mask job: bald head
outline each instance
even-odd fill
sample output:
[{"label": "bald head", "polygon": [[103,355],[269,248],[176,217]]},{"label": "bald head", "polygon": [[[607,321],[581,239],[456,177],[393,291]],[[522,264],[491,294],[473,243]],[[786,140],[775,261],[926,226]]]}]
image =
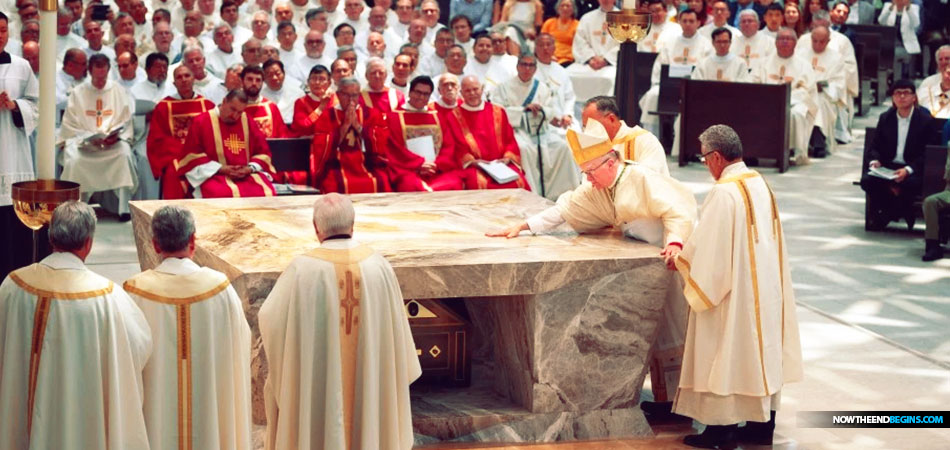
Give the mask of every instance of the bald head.
[{"label": "bald head", "polygon": [[22,48],[22,57],[28,61],[34,73],[39,73],[39,44],[34,41],[28,41],[23,43]]}]

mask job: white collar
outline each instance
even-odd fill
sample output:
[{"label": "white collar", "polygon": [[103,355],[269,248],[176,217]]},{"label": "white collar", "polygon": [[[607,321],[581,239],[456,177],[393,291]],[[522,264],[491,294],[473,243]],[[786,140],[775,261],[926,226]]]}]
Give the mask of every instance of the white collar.
[{"label": "white collar", "polygon": [[169,257],[164,259],[161,264],[154,269],[155,271],[174,275],[187,275],[197,271],[201,268],[195,262],[188,258]]},{"label": "white collar", "polygon": [[457,102],[453,104],[450,104],[444,103],[443,98],[439,97],[436,101],[436,103],[444,108],[450,109],[454,109],[458,106]]},{"label": "white collar", "polygon": [[751,172],[743,161],[739,161],[728,166],[724,168],[720,176],[720,180],[733,176],[748,172]]},{"label": "white collar", "polygon": [[424,106],[418,109],[414,108],[408,101],[403,104],[403,108],[408,112],[412,112],[419,113],[428,112],[428,110],[426,106]]},{"label": "white collar", "polygon": [[485,102],[483,101],[477,106],[474,107],[469,105],[463,101],[463,102],[460,106],[464,109],[468,111],[476,112],[481,111],[483,110],[485,106]]},{"label": "white collar", "polygon": [[55,270],[82,270],[87,269],[81,259],[73,253],[69,252],[54,252],[39,262]]},{"label": "white collar", "polygon": [[335,249],[347,249],[356,247],[360,245],[359,242],[351,238],[346,238],[344,239],[332,239],[323,241],[320,245],[320,248]]},{"label": "white collar", "polygon": [[731,53],[728,53],[724,56],[712,55],[712,58],[715,62],[720,63],[726,63],[730,61],[735,58],[735,55]]}]

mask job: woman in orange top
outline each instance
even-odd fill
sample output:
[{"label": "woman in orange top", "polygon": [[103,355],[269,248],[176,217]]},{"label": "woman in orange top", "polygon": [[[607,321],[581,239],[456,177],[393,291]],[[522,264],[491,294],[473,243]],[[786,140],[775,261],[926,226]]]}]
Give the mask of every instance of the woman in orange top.
[{"label": "woman in orange top", "polygon": [[541,28],[541,32],[552,35],[555,39],[555,48],[554,57],[561,65],[566,67],[574,61],[572,49],[574,36],[579,22],[576,18],[573,0],[560,0],[557,5],[557,9],[558,17],[553,17],[545,21]]}]

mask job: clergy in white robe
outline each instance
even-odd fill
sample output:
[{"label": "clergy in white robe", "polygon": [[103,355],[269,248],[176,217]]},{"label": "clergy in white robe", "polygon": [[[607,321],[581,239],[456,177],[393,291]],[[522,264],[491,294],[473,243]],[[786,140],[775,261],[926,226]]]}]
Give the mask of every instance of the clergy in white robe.
[{"label": "clergy in white robe", "polygon": [[188,67],[194,76],[194,89],[201,95],[207,98],[216,104],[219,104],[227,93],[222,80],[205,70],[206,62],[203,52],[200,47],[191,47],[183,52],[182,64]]},{"label": "clergy in white robe", "polygon": [[73,88],[82,83],[86,76],[87,70],[87,56],[82,50],[76,49],[72,49],[64,55],[62,70],[56,71],[56,102],[57,106],[56,117],[56,127],[59,128],[66,106],[68,98]]},{"label": "clergy in white robe", "polygon": [[757,62],[775,52],[774,38],[764,33],[759,33],[759,21],[758,14],[753,10],[747,9],[739,12],[739,24],[740,32],[732,36],[732,44],[730,50],[731,53],[740,57],[745,63],[747,67],[753,67]]},{"label": "clergy in white robe", "polygon": [[[843,143],[852,143],[851,126],[855,112],[853,99],[859,95],[859,76],[855,51],[851,40],[844,34],[830,28],[830,21],[819,16],[812,21],[812,30],[820,26],[830,30],[830,41],[828,47],[836,52],[841,59],[841,67],[844,72],[845,91],[843,95],[845,106],[845,114],[838,113],[838,119],[835,124],[835,131],[834,138]],[[809,48],[812,44],[811,31],[800,36],[796,47],[796,51]]]},{"label": "clergy in white robe", "polygon": [[282,62],[274,60],[269,60],[264,67],[264,86],[261,88],[260,95],[276,104],[284,121],[289,123],[294,116],[294,105],[297,100],[305,95],[304,91],[298,87],[299,81],[285,76]]},{"label": "clergy in white robe", "polygon": [[234,47],[234,37],[230,26],[225,23],[217,26],[213,31],[215,47],[206,53],[206,70],[216,77],[223,79],[226,73],[227,68],[242,61],[241,55]]},{"label": "clergy in white robe", "polygon": [[408,450],[413,446],[409,385],[422,374],[398,282],[391,266],[378,252],[352,239],[354,210],[348,197],[332,193],[318,197],[314,207],[314,226],[321,246],[295,258],[280,276],[260,310],[258,319],[269,370],[264,390],[267,425],[265,448],[269,450],[294,448]]},{"label": "clergy in white robe", "polygon": [[63,169],[61,179],[80,183],[84,200],[88,200],[93,193],[102,192],[101,204],[112,212],[118,214],[122,220],[128,220],[130,212],[128,204],[137,186],[137,177],[134,158],[130,146],[133,136],[132,116],[134,107],[126,89],[108,79],[109,61],[104,55],[94,55],[90,60],[89,66],[90,80],[75,87],[69,97],[59,132],[58,145],[62,149],[59,156]]},{"label": "clergy in white robe", "polygon": [[599,122],[606,131],[606,140],[611,141],[611,148],[618,153],[622,159],[635,162],[660,174],[668,176],[669,171],[663,146],[657,138],[646,130],[638,126],[629,127],[620,117],[620,109],[614,97],[602,96],[592,98],[587,101],[582,111],[582,126],[586,127],[591,120]]},{"label": "clergy in white robe", "polygon": [[809,61],[805,61],[795,54],[795,33],[792,29],[781,28],[776,37],[776,52],[756,66],[752,67],[752,82],[770,84],[786,83],[791,85],[790,115],[790,140],[789,145],[793,152],[791,159],[796,164],[806,164],[808,160],[808,145],[817,114],[817,107],[815,99],[817,92],[812,68]]},{"label": "clergy in white robe", "polygon": [[682,373],[673,409],[676,413],[693,418],[707,425],[704,434],[685,437],[686,444],[716,444],[725,449],[738,422],[750,421],[740,432],[754,432],[771,443],[775,412],[779,406],[780,392],[785,384],[803,379],[802,359],[795,304],[786,245],[774,195],[761,175],[747,168],[742,161],[742,145],[736,133],[726,125],[714,125],[699,137],[708,169],[717,181],[705,198],[699,223],[674,262],[685,281],[685,295],[690,307]]},{"label": "clergy in white robe", "polygon": [[615,5],[615,0],[598,0],[600,8],[587,12],[579,21],[574,37],[572,49],[575,62],[567,68],[574,85],[574,90],[580,102],[599,95],[610,95],[614,89],[614,80],[616,76],[616,67],[620,44],[608,34],[606,20],[606,13],[613,10]]},{"label": "clergy in white robe", "polygon": [[477,76],[482,82],[488,90],[494,89],[496,86],[512,77],[516,75],[515,67],[502,63],[492,56],[492,45],[490,36],[484,34],[477,37],[473,51],[473,57],[467,61],[465,69],[467,73]]},{"label": "clergy in white robe", "polygon": [[51,449],[68,450],[109,449],[149,450],[142,407],[143,401],[142,371],[151,352],[152,338],[143,314],[121,287],[89,270],[83,263],[92,246],[96,220],[94,209],[84,203],[71,201],[60,205],[53,213],[49,234],[54,253],[39,262],[12,272],[0,286],[0,359],[4,362],[0,370],[0,447],[6,450]]},{"label": "clergy in white robe", "polygon": [[529,54],[519,58],[517,69],[518,75],[498,85],[490,95],[493,103],[504,107],[520,150],[521,165],[532,191],[552,200],[557,199],[560,194],[573,189],[580,183],[580,173],[562,134],[553,131],[550,120],[564,116],[556,98],[546,84],[535,76],[537,69],[537,59]]},{"label": "clergy in white robe", "polygon": [[842,114],[847,121],[848,113],[847,105],[852,102],[847,90],[846,79],[847,72],[841,55],[829,45],[830,35],[829,30],[823,26],[814,27],[810,35],[812,42],[811,46],[795,50],[801,59],[810,62],[813,72],[816,89],[815,101],[817,108],[815,123],[825,137],[827,151],[833,151],[836,145],[836,126]]},{"label": "clergy in white robe", "polygon": [[648,8],[651,14],[652,23],[648,34],[638,45],[638,51],[653,53],[658,53],[663,41],[673,38],[682,34],[682,30],[679,24],[667,20],[667,11],[666,7],[661,0],[651,0]]},{"label": "clergy in white robe", "polygon": [[251,334],[241,301],[225,274],[197,265],[192,259],[195,248],[195,227],[193,215],[182,206],[165,206],[156,211],[151,222],[152,244],[163,261],[156,268],[137,274],[124,283],[124,288],[142,311],[155,339],[151,356],[144,369],[145,418],[151,450],[205,449],[210,450],[251,450],[251,385],[250,366]]},{"label": "clergy in white robe", "polygon": [[[38,109],[39,85],[28,62],[5,51],[0,42],[0,135],[3,141],[4,155],[0,160],[0,234],[4,247],[3,254],[0,254],[0,276],[5,276],[9,272],[31,262],[32,236],[31,230],[23,226],[16,217],[11,197],[12,183],[35,179],[30,137],[38,125]],[[7,26],[4,20],[0,19],[0,29]]]},{"label": "clergy in white robe", "polygon": [[643,127],[654,134],[659,134],[659,116],[649,113],[656,111],[658,106],[660,77],[662,65],[674,65],[685,66],[689,72],[700,61],[706,58],[713,51],[711,43],[707,38],[699,34],[697,30],[699,23],[693,10],[684,10],[679,15],[679,21],[682,31],[681,35],[663,42],[652,69],[651,80],[651,87],[640,100],[641,113],[640,122]]},{"label": "clergy in white robe", "polygon": [[565,134],[567,128],[572,127],[579,129],[574,110],[577,99],[570,77],[564,67],[557,63],[554,57],[555,40],[550,34],[540,33],[535,41],[535,55],[537,59],[537,70],[536,77],[547,84],[555,100],[556,106],[560,109],[559,123],[551,123],[561,130],[560,133]]},{"label": "clergy in white robe", "polygon": [[917,88],[917,92],[924,92],[928,91],[930,87],[941,82],[942,73],[946,67],[950,67],[950,44],[947,44],[938,48],[935,54],[935,59],[937,63],[937,69],[935,73],[923,79]]},{"label": "clergy in white robe", "polygon": [[918,95],[920,105],[925,107],[930,110],[931,115],[936,118],[945,119],[950,119],[950,64],[941,73],[941,82],[930,85],[926,90],[919,90]]}]

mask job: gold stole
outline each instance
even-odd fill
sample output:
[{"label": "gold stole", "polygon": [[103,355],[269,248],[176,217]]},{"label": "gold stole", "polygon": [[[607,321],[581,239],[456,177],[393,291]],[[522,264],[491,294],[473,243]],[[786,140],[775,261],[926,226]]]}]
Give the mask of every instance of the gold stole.
[{"label": "gold stole", "polygon": [[355,406],[356,376],[359,360],[359,349],[360,305],[362,297],[362,281],[359,263],[373,254],[373,250],[368,246],[360,245],[354,248],[342,249],[317,248],[307,254],[311,257],[332,263],[335,271],[339,298],[339,331],[342,380],[343,416],[345,448],[354,448],[353,437],[353,419]]},{"label": "gold stole", "polygon": [[[110,281],[103,282],[84,271],[59,271],[37,263],[10,273],[9,278],[25,291],[38,297],[34,314],[28,377],[27,408],[27,434],[31,434],[33,413],[38,375],[41,359],[46,328],[48,322],[52,300],[83,300],[106,295],[112,292],[114,284]],[[42,284],[51,288],[43,289],[34,286]]]},{"label": "gold stole", "polygon": [[[177,138],[183,144],[185,141],[192,122],[194,118],[207,110],[205,98],[197,95],[194,98],[186,100],[165,100],[168,105],[168,122],[169,130],[173,136]],[[190,107],[192,103],[197,103],[200,110],[196,109],[192,111],[175,114],[174,111],[176,105],[182,107]]]},{"label": "gold stole", "polygon": [[[769,394],[774,393],[769,389],[764,362],[764,347],[762,335],[762,328],[760,310],[760,302],[755,254],[755,243],[759,242],[758,228],[755,221],[755,214],[746,179],[761,177],[757,171],[751,171],[717,181],[717,184],[736,183],[746,209],[748,250],[754,301],[754,306],[761,370],[765,392]],[[784,249],[784,245],[781,234],[781,225],[773,192],[766,182],[766,185],[770,196],[773,238],[777,240],[782,297],[782,341],[784,345],[785,296],[784,289],[784,257],[782,253]]]},{"label": "gold stole", "polygon": [[[192,450],[193,442],[193,401],[191,335],[191,305],[212,297],[227,288],[229,280],[219,273],[209,273],[209,269],[202,269],[197,272],[187,275],[174,275],[149,270],[127,281],[124,285],[125,291],[152,301],[175,306],[177,346],[178,383],[178,433],[180,450]],[[155,293],[162,292],[168,295]]]},{"label": "gold stole", "polygon": [[[228,165],[224,150],[224,141],[222,137],[219,120],[218,110],[214,109],[210,111],[210,116],[215,150],[218,157],[218,161],[222,166]],[[251,141],[247,113],[241,114],[241,121],[243,136],[243,141],[240,142],[239,148],[244,150],[246,165],[251,162],[249,149]],[[261,186],[265,196],[272,196],[273,194],[270,187],[264,182],[259,173],[252,173],[248,177]],[[240,189],[228,176],[222,176],[226,184],[231,190],[233,197],[241,197]],[[228,136],[229,142],[233,136]]]},{"label": "gold stole", "polygon": [[[340,159],[340,149],[351,150],[355,149],[360,157],[360,164],[363,168],[366,174],[373,183],[373,192],[378,192],[378,183],[376,178],[369,170],[366,166],[366,162],[364,148],[360,146],[363,137],[351,127],[345,129],[345,134],[340,134],[336,144],[337,150],[337,161],[339,162],[341,178],[344,184],[344,193],[349,193],[349,183],[346,171],[345,166]],[[341,127],[344,112],[340,109],[339,114],[334,114],[334,121],[337,129],[343,131]],[[364,124],[364,118],[361,107],[356,110],[357,118],[360,124]]]}]

